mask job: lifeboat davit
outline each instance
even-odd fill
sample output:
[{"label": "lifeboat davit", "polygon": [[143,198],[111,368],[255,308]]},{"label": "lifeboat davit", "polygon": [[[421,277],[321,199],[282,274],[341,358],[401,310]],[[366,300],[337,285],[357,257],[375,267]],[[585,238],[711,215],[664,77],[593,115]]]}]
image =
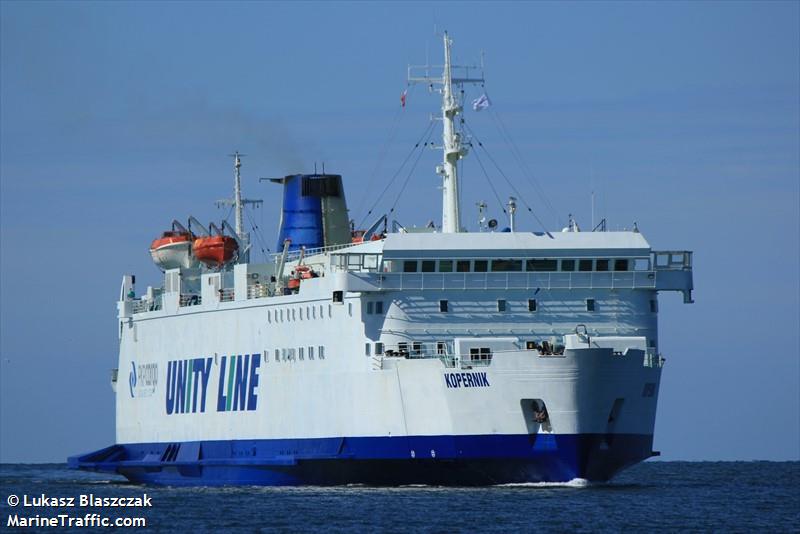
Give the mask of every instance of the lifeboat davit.
[{"label": "lifeboat davit", "polygon": [[210,268],[218,268],[226,264],[234,258],[238,250],[238,244],[235,238],[223,235],[200,237],[194,240],[192,248],[195,257]]},{"label": "lifeboat davit", "polygon": [[163,232],[162,236],[156,239],[151,243],[150,250],[151,257],[156,265],[163,270],[179,268],[189,268],[197,266],[197,263],[192,256],[192,243],[195,237],[188,231],[171,230]]}]

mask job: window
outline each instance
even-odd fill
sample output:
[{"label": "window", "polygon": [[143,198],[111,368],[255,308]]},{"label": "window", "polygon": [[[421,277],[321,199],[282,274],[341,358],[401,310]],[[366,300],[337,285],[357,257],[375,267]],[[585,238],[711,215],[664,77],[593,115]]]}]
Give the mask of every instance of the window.
[{"label": "window", "polygon": [[609,269],[609,260],[607,259],[600,259],[596,260],[596,270],[599,271],[608,271]]},{"label": "window", "polygon": [[366,344],[365,342],[365,355],[367,356],[371,356],[371,343],[367,342]]},{"label": "window", "polygon": [[343,291],[333,291],[332,298],[332,302],[340,304],[343,303]]},{"label": "window", "polygon": [[403,262],[403,272],[411,273],[416,272],[417,272],[417,261],[415,260],[407,260]]},{"label": "window", "polygon": [[579,271],[585,272],[588,271],[593,271],[592,266],[593,260],[589,259],[581,259],[583,260],[579,260]]},{"label": "window", "polygon": [[557,271],[557,260],[545,259],[530,259],[526,261],[526,271]]},{"label": "window", "polygon": [[423,260],[421,263],[421,271],[424,272],[434,272],[435,270],[435,260]]},{"label": "window", "polygon": [[311,308],[311,317],[314,319],[316,319],[316,308],[317,307],[313,306]]},{"label": "window", "polygon": [[274,358],[276,362],[279,362],[280,360],[280,351],[279,349],[275,349],[274,352]]},{"label": "window", "polygon": [[436,343],[437,356],[438,355],[445,355],[446,353],[446,346],[445,342],[440,341]]},{"label": "window", "polygon": [[373,314],[373,306],[374,306],[373,302],[368,302],[367,305],[367,314]]},{"label": "window", "polygon": [[488,270],[488,260],[475,260],[474,263],[474,272],[487,272]]},{"label": "window", "polygon": [[418,355],[421,354],[422,350],[422,343],[420,342],[413,342],[412,345],[412,349],[413,353]]},{"label": "window", "polygon": [[376,302],[375,303],[375,313],[378,314],[382,314],[383,312],[383,301],[378,301]]},{"label": "window", "polygon": [[303,320],[303,308],[299,308],[299,319],[302,320]]},{"label": "window", "polygon": [[272,321],[272,316],[271,311],[268,310],[267,313],[267,317],[268,323],[271,323]]},{"label": "window", "polygon": [[284,362],[285,361],[288,359],[288,353],[287,349],[283,348],[285,349],[281,349],[281,358]]},{"label": "window", "polygon": [[507,303],[506,300],[502,299],[498,299],[497,302],[497,311],[500,312],[505,312],[507,307]]},{"label": "window", "polygon": [[313,360],[314,358],[314,347],[312,346],[308,346],[308,356],[309,360]]},{"label": "window", "polygon": [[319,359],[325,359],[325,355],[324,346],[318,346],[318,355]]},{"label": "window", "polygon": [[470,272],[470,261],[468,260],[460,260],[456,262],[456,271],[459,272]]},{"label": "window", "polygon": [[374,349],[375,355],[382,355],[384,351],[384,347],[383,343],[379,342],[376,342],[375,345]]},{"label": "window", "polygon": [[561,260],[561,270],[564,271],[575,271],[575,261],[574,259],[570,259],[568,260]]},{"label": "window", "polygon": [[528,302],[528,308],[529,312],[536,312],[537,310],[537,300],[535,299],[529,299]]},{"label": "window", "polygon": [[522,260],[510,259],[497,259],[492,261],[492,271],[497,272],[522,271]]},{"label": "window", "polygon": [[651,300],[650,301],[650,309],[651,313],[657,313],[658,311],[658,304],[657,300],[653,299]]},{"label": "window", "polygon": [[470,348],[470,360],[474,362],[487,362],[491,361],[492,356],[491,349],[486,347],[482,347],[480,348]]},{"label": "window", "polygon": [[638,258],[634,260],[634,270],[639,271],[645,271],[650,270],[650,260],[647,258]]},{"label": "window", "polygon": [[593,312],[594,312],[596,307],[595,303],[595,299],[586,299],[586,311]]},{"label": "window", "polygon": [[616,259],[614,262],[614,271],[628,271],[628,263],[629,263],[627,259]]},{"label": "window", "polygon": [[305,350],[305,348],[304,347],[300,347],[298,350],[299,361],[300,360],[304,360]]},{"label": "window", "polygon": [[451,260],[440,260],[439,263],[439,272],[453,272],[453,261]]},{"label": "window", "polygon": [[448,300],[440,300],[439,303],[439,311],[443,313],[449,312],[448,307]]}]

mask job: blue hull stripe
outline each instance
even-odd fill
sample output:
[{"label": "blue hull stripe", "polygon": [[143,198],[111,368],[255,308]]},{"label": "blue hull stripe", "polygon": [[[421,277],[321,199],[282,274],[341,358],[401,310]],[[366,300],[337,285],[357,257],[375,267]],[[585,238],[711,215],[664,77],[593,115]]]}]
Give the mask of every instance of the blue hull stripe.
[{"label": "blue hull stripe", "polygon": [[87,454],[68,458],[69,466],[78,469],[118,473],[137,483],[180,485],[236,485],[245,484],[268,485],[332,485],[358,483],[377,485],[426,484],[437,485],[481,485],[526,482],[562,482],[580,478],[605,482],[620,470],[651,457],[652,435],[630,434],[523,435],[416,436],[406,437],[354,437],[298,439],[205,441],[115,445]]}]

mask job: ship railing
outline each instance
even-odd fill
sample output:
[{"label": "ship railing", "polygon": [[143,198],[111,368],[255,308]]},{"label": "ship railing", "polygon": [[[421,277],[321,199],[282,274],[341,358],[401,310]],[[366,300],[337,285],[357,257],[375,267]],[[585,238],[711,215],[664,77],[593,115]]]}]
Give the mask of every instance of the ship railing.
[{"label": "ship railing", "polygon": [[455,360],[453,353],[452,343],[442,342],[402,342],[396,345],[387,345],[382,355],[383,358],[425,359],[439,359],[443,361],[447,367],[455,367]]},{"label": "ship railing", "polygon": [[[359,243],[345,243],[343,244],[331,245],[324,247],[306,248],[303,256],[308,257],[316,255],[329,253],[336,250],[339,250],[361,244]],[[302,252],[301,250],[294,250],[287,253],[286,260],[288,263],[299,259]],[[280,259],[281,253],[277,253],[272,255],[272,259],[276,262]]]},{"label": "ship railing", "polygon": [[497,272],[475,273],[365,273],[354,272],[350,274],[379,290],[490,290],[539,289],[545,290],[556,289],[656,289],[657,271],[609,271],[607,272]]},{"label": "ship railing", "polygon": [[180,294],[179,305],[181,307],[186,307],[198,305],[202,304],[202,299],[201,295],[195,294]]},{"label": "ship railing", "polygon": [[132,313],[135,314],[159,310],[162,308],[162,295],[157,295],[154,299],[150,299],[143,297],[132,301]]},{"label": "ship railing", "polygon": [[221,302],[226,302],[233,301],[235,297],[234,288],[224,288],[220,290],[219,289],[220,299]]},{"label": "ship railing", "polygon": [[273,295],[273,293],[268,285],[264,284],[252,284],[247,287],[247,298],[250,299],[265,298]]}]

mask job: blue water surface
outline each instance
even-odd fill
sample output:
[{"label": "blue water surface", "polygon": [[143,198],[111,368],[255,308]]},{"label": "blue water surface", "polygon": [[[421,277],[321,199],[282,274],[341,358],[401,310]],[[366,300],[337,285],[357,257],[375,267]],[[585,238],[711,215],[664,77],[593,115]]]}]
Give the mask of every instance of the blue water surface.
[{"label": "blue water surface", "polygon": [[[133,530],[159,532],[328,532],[399,531],[434,532],[502,531],[506,532],[677,531],[729,531],[800,532],[800,462],[647,462],[623,472],[611,483],[600,485],[524,485],[477,488],[416,487],[376,488],[359,486],[341,487],[284,487],[174,488],[134,486],[121,477],[71,471],[61,464],[5,464],[0,467],[1,504],[0,509],[1,530],[57,531],[61,528],[9,529],[9,515],[53,517],[62,514],[82,517],[91,512],[112,518],[141,516],[147,519],[147,528]],[[144,492],[151,498],[152,508],[38,508],[8,505],[9,495],[36,497],[76,497],[91,494],[98,496],[141,496]]]}]

